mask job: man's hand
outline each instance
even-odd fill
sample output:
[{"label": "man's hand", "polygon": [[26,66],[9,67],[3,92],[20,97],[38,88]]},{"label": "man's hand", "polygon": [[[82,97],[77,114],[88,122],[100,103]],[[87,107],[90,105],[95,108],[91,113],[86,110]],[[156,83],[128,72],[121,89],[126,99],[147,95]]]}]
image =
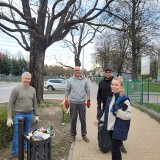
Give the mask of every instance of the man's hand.
[{"label": "man's hand", "polygon": [[64,102],[64,106],[68,109],[69,108],[69,104],[68,100],[65,100]]},{"label": "man's hand", "polygon": [[88,109],[89,107],[90,109],[91,102],[90,104],[90,100],[87,100],[87,105],[86,103]]},{"label": "man's hand", "polygon": [[12,118],[7,118],[7,126],[10,127],[13,125],[13,121]]},{"label": "man's hand", "polygon": [[35,118],[36,124],[39,120],[39,117],[37,116],[35,116]]}]

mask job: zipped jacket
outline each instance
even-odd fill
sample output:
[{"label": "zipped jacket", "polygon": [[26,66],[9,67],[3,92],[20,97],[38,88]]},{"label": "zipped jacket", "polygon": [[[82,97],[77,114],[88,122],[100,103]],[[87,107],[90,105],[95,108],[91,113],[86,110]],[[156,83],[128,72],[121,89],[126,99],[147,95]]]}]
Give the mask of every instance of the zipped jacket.
[{"label": "zipped jacket", "polygon": [[127,139],[130,126],[131,114],[131,107],[129,98],[126,96],[123,97],[123,101],[119,104],[121,109],[118,109],[116,116],[111,112],[111,109],[115,101],[115,97],[113,93],[113,96],[108,98],[106,102],[105,111],[103,117],[101,119],[104,123],[104,127],[108,129],[106,130],[113,130],[113,133],[112,138],[115,139],[121,140],[123,141]]}]

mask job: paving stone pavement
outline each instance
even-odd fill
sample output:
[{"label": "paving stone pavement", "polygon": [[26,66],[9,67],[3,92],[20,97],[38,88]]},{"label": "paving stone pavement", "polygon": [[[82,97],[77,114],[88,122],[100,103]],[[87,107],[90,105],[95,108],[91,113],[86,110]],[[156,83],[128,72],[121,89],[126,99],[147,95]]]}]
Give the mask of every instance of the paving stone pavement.
[{"label": "paving stone pavement", "polygon": [[[122,153],[122,159],[125,160],[159,160],[160,150],[160,126],[159,122],[158,122],[145,113],[133,107],[132,110],[132,114],[133,116],[131,121],[131,125],[129,133],[128,138],[124,143],[125,146],[128,152],[127,154]],[[96,119],[96,110],[97,106],[96,103],[97,85],[93,83],[90,83],[91,89],[91,106],[87,111],[86,115],[87,119],[87,130],[88,134],[87,135],[90,140],[90,143],[87,143],[82,139],[81,134],[80,123],[78,120],[77,128],[77,132],[76,141],[72,144],[70,149],[70,153],[68,157],[68,160],[111,160],[111,153],[103,153],[99,150],[97,138],[97,127],[93,124]]]}]

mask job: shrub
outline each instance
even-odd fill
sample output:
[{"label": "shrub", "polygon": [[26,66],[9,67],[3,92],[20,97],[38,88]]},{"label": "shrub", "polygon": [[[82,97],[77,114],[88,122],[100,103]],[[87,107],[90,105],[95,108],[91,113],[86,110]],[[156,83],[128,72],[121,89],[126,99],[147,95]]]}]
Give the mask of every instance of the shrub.
[{"label": "shrub", "polygon": [[6,125],[7,115],[7,104],[0,104],[0,149],[1,149],[8,146],[12,139],[13,135],[13,127],[9,127]]}]

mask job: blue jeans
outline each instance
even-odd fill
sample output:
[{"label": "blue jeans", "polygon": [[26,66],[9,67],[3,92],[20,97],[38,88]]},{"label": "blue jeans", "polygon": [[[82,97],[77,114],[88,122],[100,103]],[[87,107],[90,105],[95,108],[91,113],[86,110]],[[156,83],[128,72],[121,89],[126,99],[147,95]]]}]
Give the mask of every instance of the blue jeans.
[{"label": "blue jeans", "polygon": [[[14,128],[14,132],[12,144],[12,156],[18,155],[18,119],[19,117],[23,117],[24,127],[24,134],[26,135],[30,132],[30,128],[32,123],[33,117],[33,112],[29,112],[31,113],[15,113],[14,116],[14,122],[13,120]],[[24,150],[27,150],[27,144],[25,140],[24,143]]]}]

